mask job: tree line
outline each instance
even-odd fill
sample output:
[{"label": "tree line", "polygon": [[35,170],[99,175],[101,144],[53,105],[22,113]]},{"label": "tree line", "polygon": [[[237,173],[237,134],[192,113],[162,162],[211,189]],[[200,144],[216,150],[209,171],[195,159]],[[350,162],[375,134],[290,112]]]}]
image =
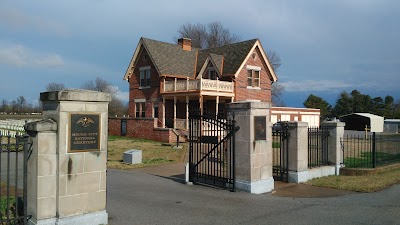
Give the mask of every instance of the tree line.
[{"label": "tree line", "polygon": [[377,97],[372,97],[367,94],[363,94],[357,90],[354,90],[349,93],[345,91],[340,93],[336,102],[334,106],[331,105],[326,101],[322,98],[313,94],[310,94],[303,104],[306,108],[319,108],[320,110],[322,119],[333,117],[339,118],[341,116],[353,113],[369,113],[385,117],[386,118],[400,118],[400,100],[395,101],[395,100],[392,96],[388,95],[383,98],[379,96]]},{"label": "tree line", "polygon": [[[97,78],[94,80],[90,80],[85,82],[81,85],[81,89],[92,90],[102,92],[111,93],[111,101],[109,105],[109,116],[118,115],[128,115],[128,106],[116,97],[117,89],[110,83],[106,81],[101,78]],[[17,99],[10,102],[4,99],[1,101],[0,108],[0,113],[14,114],[21,114],[42,113],[42,106],[40,101],[36,105],[27,102],[24,96],[19,96]],[[46,91],[56,91],[63,90],[67,89],[63,83],[52,82],[46,85]]]}]

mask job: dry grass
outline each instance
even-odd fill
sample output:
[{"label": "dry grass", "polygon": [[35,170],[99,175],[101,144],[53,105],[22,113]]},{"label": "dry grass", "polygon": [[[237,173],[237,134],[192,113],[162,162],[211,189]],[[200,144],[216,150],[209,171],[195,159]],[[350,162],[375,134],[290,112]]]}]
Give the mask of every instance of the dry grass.
[{"label": "dry grass", "polygon": [[[183,149],[173,149],[171,145],[167,145],[160,142],[153,141],[133,138],[123,137],[109,136],[108,145],[108,168],[125,169],[139,168],[141,167],[152,166],[169,163],[176,163],[183,162],[186,153],[187,143],[179,145],[183,145]],[[135,149],[142,150],[142,164],[132,165],[126,164],[122,162],[123,158],[123,153],[131,149]]]},{"label": "dry grass", "polygon": [[400,183],[400,168],[395,169],[384,172],[381,172],[373,175],[363,176],[331,176],[314,179],[306,183],[315,186],[325,187],[351,191],[362,192],[374,192],[382,190],[396,184]]}]

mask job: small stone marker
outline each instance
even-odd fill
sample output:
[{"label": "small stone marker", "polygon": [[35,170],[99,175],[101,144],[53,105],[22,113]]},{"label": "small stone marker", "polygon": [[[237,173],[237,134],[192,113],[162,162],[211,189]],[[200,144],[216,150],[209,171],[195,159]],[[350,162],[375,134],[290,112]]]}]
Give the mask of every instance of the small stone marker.
[{"label": "small stone marker", "polygon": [[123,162],[129,164],[141,164],[142,162],[142,150],[139,150],[133,149],[131,150],[125,151],[123,155]]}]

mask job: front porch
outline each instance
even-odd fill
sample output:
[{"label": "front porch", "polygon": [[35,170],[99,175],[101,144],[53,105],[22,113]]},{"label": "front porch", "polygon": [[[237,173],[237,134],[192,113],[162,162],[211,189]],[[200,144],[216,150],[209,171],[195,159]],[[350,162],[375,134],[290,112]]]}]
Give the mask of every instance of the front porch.
[{"label": "front porch", "polygon": [[189,130],[189,112],[193,110],[199,110],[203,114],[204,111],[210,112],[215,115],[219,117],[224,117],[226,113],[225,108],[225,104],[233,101],[233,97],[221,96],[199,96],[199,93],[195,94],[189,95],[172,95],[163,96],[163,106],[162,108],[164,117],[162,119],[162,124],[164,124],[166,128],[171,128],[185,130]]},{"label": "front porch", "polygon": [[161,119],[161,126],[169,128],[188,130],[189,128],[189,111],[195,109],[200,110],[201,114],[205,110],[216,115],[221,115],[225,113],[225,104],[234,100],[234,82],[199,78],[201,79],[179,79],[175,78],[170,80],[165,79],[161,82],[162,86],[160,92],[162,96],[162,115],[164,115]]}]

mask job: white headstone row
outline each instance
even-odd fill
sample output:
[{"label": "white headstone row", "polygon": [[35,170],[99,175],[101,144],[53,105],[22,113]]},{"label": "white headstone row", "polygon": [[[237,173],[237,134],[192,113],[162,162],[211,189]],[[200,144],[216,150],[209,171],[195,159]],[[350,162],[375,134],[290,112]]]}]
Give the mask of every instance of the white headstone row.
[{"label": "white headstone row", "polygon": [[21,134],[25,133],[24,124],[25,126],[25,121],[21,120],[16,120],[8,119],[6,120],[0,120],[0,133],[2,136],[6,136],[10,135],[11,137],[15,138],[16,135],[23,135]]}]

